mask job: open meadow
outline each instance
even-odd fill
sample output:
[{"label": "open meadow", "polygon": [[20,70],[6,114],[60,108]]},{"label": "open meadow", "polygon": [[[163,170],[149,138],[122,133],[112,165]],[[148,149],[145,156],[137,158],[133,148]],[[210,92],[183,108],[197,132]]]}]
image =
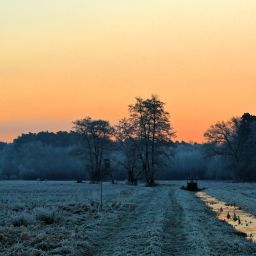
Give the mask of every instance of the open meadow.
[{"label": "open meadow", "polygon": [[[120,184],[113,185],[109,183],[103,183],[103,210],[100,209],[100,186],[96,184],[77,183],[70,181],[57,182],[47,181],[0,181],[0,256],[16,255],[137,255],[256,255],[256,244],[236,234],[231,226],[218,220],[213,212],[193,193],[179,189],[183,182],[170,181],[156,187],[147,187],[143,185],[131,186]],[[235,203],[248,212],[256,215],[256,189],[255,184],[220,182],[203,182],[199,184],[206,187],[206,192],[229,203]]]}]

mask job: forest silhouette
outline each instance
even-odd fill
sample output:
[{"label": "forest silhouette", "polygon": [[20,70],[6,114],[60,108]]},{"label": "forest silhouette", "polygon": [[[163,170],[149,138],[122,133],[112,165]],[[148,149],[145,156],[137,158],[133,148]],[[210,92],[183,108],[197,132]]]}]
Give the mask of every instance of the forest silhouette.
[{"label": "forest silhouette", "polygon": [[[256,181],[256,116],[246,113],[240,117],[234,117],[227,121],[221,121],[211,125],[204,135],[206,142],[201,144],[175,141],[175,130],[172,125],[170,115],[165,109],[165,103],[160,100],[158,96],[153,95],[149,98],[136,98],[135,103],[128,106],[129,115],[119,121],[116,125],[112,125],[106,120],[97,120],[87,117],[73,122],[74,128],[70,131],[60,131],[55,133],[46,131],[23,134],[14,139],[12,143],[0,143],[0,179],[24,179],[83,180],[87,179],[93,182],[98,182],[102,179],[121,180],[126,179],[129,184],[137,184],[138,181],[142,181],[151,186],[155,185],[155,181],[161,179],[185,179],[189,177],[195,177],[199,179],[230,179],[244,181]],[[107,159],[110,163],[107,169],[105,165]]]}]

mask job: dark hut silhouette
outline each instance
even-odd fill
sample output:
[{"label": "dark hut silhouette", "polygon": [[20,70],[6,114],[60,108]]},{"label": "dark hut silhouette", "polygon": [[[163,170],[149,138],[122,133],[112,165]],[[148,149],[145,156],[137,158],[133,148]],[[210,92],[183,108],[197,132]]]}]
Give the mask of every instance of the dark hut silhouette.
[{"label": "dark hut silhouette", "polygon": [[182,187],[182,189],[184,189],[190,191],[195,192],[203,190],[204,189],[200,189],[198,186],[198,180],[199,179],[195,178],[191,177],[193,178],[188,178],[187,181],[187,185]]}]

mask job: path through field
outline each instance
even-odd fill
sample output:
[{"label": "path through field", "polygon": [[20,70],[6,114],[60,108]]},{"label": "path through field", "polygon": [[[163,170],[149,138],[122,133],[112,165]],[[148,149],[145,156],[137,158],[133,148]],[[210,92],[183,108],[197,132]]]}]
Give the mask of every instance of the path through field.
[{"label": "path through field", "polygon": [[[142,184],[135,186],[129,186],[121,183],[114,185],[105,182],[103,189],[104,203],[102,211],[99,207],[99,184],[78,184],[74,182],[70,182],[2,181],[0,185],[0,256],[51,255],[85,256],[127,256],[136,255],[168,256],[237,256],[256,255],[256,244],[249,241],[235,233],[231,226],[218,220],[209,207],[193,193],[180,189],[181,182],[170,182],[151,188],[146,187]],[[230,204],[234,198],[239,207],[241,201],[237,195],[249,186],[247,185],[242,186],[236,191],[232,184],[216,183],[204,183],[210,196],[214,192],[225,196]],[[252,187],[246,190],[255,199],[256,189]],[[232,196],[228,196],[232,190]],[[251,205],[253,211],[255,206]]]},{"label": "path through field", "polygon": [[177,186],[161,186],[163,187],[149,188],[146,194],[136,200],[136,208],[128,213],[126,212],[118,221],[114,222],[106,223],[100,227],[103,234],[93,255],[177,255],[256,255],[256,246],[242,238],[237,236],[229,226],[216,220],[214,214],[192,193],[180,190]]}]

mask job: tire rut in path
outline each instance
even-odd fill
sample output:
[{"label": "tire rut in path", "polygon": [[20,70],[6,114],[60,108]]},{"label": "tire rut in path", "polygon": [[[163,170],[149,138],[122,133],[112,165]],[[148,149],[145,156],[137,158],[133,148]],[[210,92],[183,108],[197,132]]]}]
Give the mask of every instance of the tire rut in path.
[{"label": "tire rut in path", "polygon": [[174,188],[170,190],[168,195],[169,197],[168,205],[165,219],[166,221],[164,225],[163,234],[162,246],[161,251],[161,255],[171,256],[174,255],[176,256],[181,255],[191,255],[191,244],[187,237],[187,235],[184,229],[184,211],[180,204],[178,203],[176,194],[178,190]]},{"label": "tire rut in path", "polygon": [[168,190],[165,188],[149,188],[151,189],[145,197],[133,211],[127,213],[117,222],[111,224],[102,228],[106,230],[104,232],[104,239],[100,241],[102,244],[97,249],[97,251],[92,255],[160,255],[161,246],[159,243],[162,233],[163,209],[168,199]]}]

